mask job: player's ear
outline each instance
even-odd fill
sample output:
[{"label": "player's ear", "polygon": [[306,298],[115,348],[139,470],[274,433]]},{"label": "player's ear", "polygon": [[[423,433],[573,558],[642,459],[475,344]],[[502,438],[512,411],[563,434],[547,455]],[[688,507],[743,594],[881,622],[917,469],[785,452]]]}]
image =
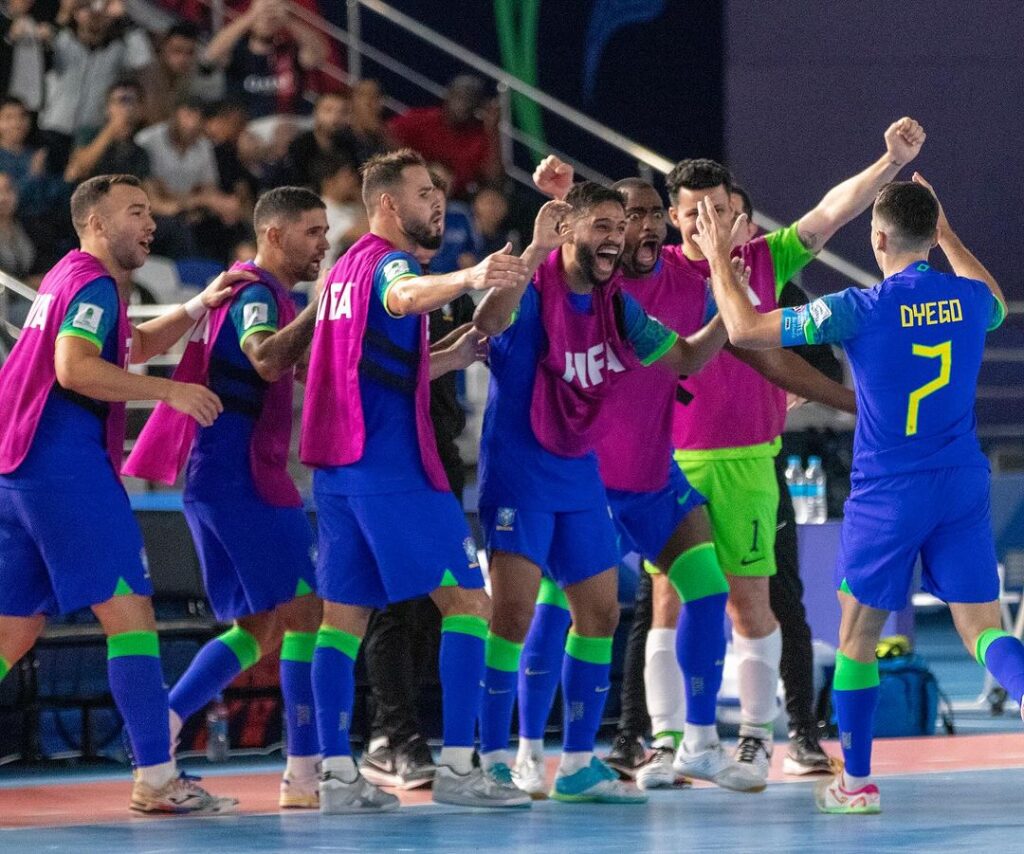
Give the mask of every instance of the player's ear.
[{"label": "player's ear", "polygon": [[879,229],[875,229],[873,235],[873,244],[876,251],[882,253],[886,252],[887,244],[887,236],[885,232]]},{"label": "player's ear", "polygon": [[677,229],[681,229],[680,225],[678,208],[675,206],[670,206],[668,209],[669,219],[672,225]]}]

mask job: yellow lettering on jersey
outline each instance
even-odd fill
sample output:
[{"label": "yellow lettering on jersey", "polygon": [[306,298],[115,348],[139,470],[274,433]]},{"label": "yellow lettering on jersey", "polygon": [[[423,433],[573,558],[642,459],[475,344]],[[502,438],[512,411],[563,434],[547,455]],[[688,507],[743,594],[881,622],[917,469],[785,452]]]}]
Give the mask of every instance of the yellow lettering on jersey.
[{"label": "yellow lettering on jersey", "polygon": [[912,327],[938,325],[959,322],[963,319],[962,306],[959,299],[954,298],[950,300],[941,300],[900,306],[900,316],[901,326],[907,328]]}]

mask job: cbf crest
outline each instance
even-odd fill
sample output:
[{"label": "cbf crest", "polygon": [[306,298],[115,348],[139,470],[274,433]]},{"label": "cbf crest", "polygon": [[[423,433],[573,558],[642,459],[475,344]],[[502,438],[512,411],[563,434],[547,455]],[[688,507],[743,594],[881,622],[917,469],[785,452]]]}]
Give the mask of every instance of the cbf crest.
[{"label": "cbf crest", "polygon": [[496,529],[500,531],[509,531],[513,530],[516,512],[515,508],[505,507],[500,507],[497,512],[496,525]]}]

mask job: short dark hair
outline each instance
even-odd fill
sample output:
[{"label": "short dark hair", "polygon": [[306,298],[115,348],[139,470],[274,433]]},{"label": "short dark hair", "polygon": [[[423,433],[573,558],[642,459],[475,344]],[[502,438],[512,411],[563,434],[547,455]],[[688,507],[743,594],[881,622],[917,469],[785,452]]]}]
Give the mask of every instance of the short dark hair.
[{"label": "short dark hair", "polygon": [[911,180],[887,183],[876,196],[873,212],[893,229],[889,237],[897,242],[898,248],[909,251],[930,246],[935,237],[940,206],[931,191]]},{"label": "short dark hair", "polygon": [[570,205],[577,216],[588,213],[601,203],[612,202],[624,207],[625,201],[622,193],[617,190],[593,181],[584,181],[573,185],[564,200]]},{"label": "short dark hair", "polygon": [[100,201],[116,186],[128,186],[142,188],[142,182],[136,176],[127,174],[109,174],[96,176],[81,183],[72,194],[70,200],[70,209],[72,221],[77,234],[81,236],[91,212]]},{"label": "short dark hair", "polygon": [[282,186],[267,191],[257,200],[253,214],[253,227],[258,232],[272,220],[280,217],[292,222],[307,211],[326,208],[325,204],[317,194],[306,188],[291,186]]},{"label": "short dark hair", "polygon": [[24,112],[28,112],[28,109],[24,102],[18,97],[8,95],[0,98],[0,109],[9,106],[15,106],[19,108]]},{"label": "short dark hair", "polygon": [[711,189],[721,185],[731,191],[733,184],[733,176],[727,168],[716,161],[705,158],[691,158],[682,160],[666,175],[666,182],[670,198],[674,205],[678,202],[678,193],[680,189],[696,190]]},{"label": "short dark hair", "polygon": [[106,95],[106,99],[109,100],[110,96],[115,92],[122,89],[129,89],[134,92],[141,102],[144,97],[144,90],[140,82],[136,79],[129,77],[123,77],[116,80],[107,88]]},{"label": "short dark hair", "polygon": [[615,181],[612,185],[612,189],[623,193],[629,190],[651,190],[657,193],[657,189],[649,182],[637,176],[631,176]]},{"label": "short dark hair", "polygon": [[747,215],[748,219],[751,219],[753,215],[753,207],[752,200],[749,194],[744,188],[737,184],[733,184],[729,189],[730,194],[736,194],[741,198],[742,212]]},{"label": "short dark hair", "polygon": [[362,166],[360,170],[363,182],[362,194],[364,203],[369,211],[377,205],[381,192],[393,188],[401,181],[403,171],[407,168],[417,166],[427,168],[425,160],[420,154],[409,148],[405,148],[372,156]]},{"label": "short dark hair", "polygon": [[168,28],[163,34],[161,41],[163,43],[174,37],[184,38],[188,40],[198,42],[200,38],[200,30],[195,24],[188,22],[179,22]]}]

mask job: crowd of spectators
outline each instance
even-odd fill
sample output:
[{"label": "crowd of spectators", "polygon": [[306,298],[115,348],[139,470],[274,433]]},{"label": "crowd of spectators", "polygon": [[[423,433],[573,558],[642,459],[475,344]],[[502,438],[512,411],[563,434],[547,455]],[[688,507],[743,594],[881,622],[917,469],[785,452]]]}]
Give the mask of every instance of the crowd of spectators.
[{"label": "crowd of spectators", "polygon": [[386,108],[386,96],[377,81],[365,78],[349,88],[336,85],[321,72],[331,53],[329,42],[284,0],[252,0],[209,39],[194,22],[180,21],[159,32],[148,32],[128,17],[125,0],[7,0],[0,30],[0,269],[31,284],[76,242],[67,206],[75,185],[99,173],[130,173],[144,181],[158,226],[153,252],[184,265],[197,259],[223,264],[252,255],[251,215],[256,198],[264,190],[285,184],[306,186],[320,193],[328,206],[331,263],[369,228],[360,198],[359,166],[377,152],[407,145],[421,152],[451,188],[445,242],[431,266],[438,272],[472,264],[509,240],[509,211],[497,141],[497,106],[479,78],[461,75],[452,80],[441,103],[396,114]]}]

